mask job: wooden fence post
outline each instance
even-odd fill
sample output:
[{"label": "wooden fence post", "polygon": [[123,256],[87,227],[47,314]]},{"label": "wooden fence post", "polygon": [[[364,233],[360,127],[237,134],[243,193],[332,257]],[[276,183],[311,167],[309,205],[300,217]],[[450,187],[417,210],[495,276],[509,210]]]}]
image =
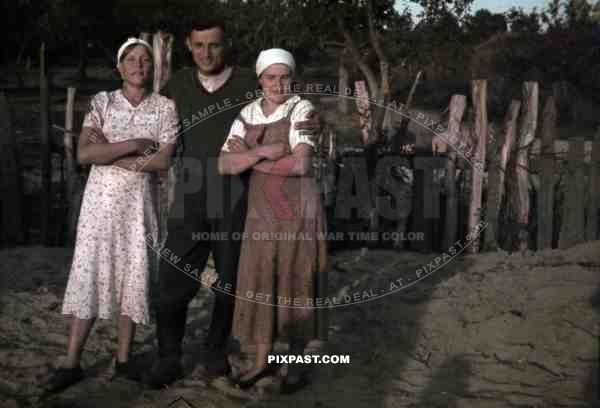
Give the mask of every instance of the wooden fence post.
[{"label": "wooden fence post", "polygon": [[534,139],[537,127],[539,86],[537,82],[525,82],[523,86],[523,99],[524,107],[523,114],[521,118],[519,135],[516,154],[516,195],[513,197],[516,211],[516,221],[518,233],[516,238],[517,248],[522,251],[528,248],[529,235],[528,231],[530,203],[529,196],[529,182],[528,159],[528,153],[530,146]]},{"label": "wooden fence post", "polygon": [[598,213],[600,206],[600,127],[596,132],[592,146],[591,154],[591,158],[589,166],[590,170],[589,175],[589,196],[587,212],[588,215],[586,231],[586,241],[589,241],[598,239],[598,229],[599,215]]},{"label": "wooden fence post", "polygon": [[555,163],[554,141],[556,132],[556,126],[557,114],[555,100],[553,96],[549,96],[546,101],[543,112],[543,116],[541,128],[540,173],[540,180],[537,195],[537,250],[540,250],[552,247],[554,213]]},{"label": "wooden fence post", "polygon": [[[521,102],[517,100],[512,100],[504,119],[502,132],[497,141],[493,145],[494,149],[492,153],[488,175],[486,214],[486,220],[487,224],[484,241],[486,250],[496,250],[498,247],[498,227],[499,213],[503,197],[505,193],[505,175],[509,152],[512,148],[515,139],[516,129],[516,124],[520,109]],[[498,159],[493,159],[497,151]]]},{"label": "wooden fence post", "polygon": [[[471,158],[476,159],[471,161],[471,165],[474,165],[471,181],[471,194],[467,227],[469,232],[474,231],[481,218],[484,164],[485,163],[487,142],[487,80],[472,80],[472,98],[475,110],[475,119],[474,130],[472,137]],[[468,248],[468,252],[475,253],[479,251],[479,243],[476,239]]]},{"label": "wooden fence post", "polygon": [[[448,155],[449,158],[447,166],[446,179],[446,203],[443,248],[446,251],[455,245],[457,236],[458,222],[458,206],[456,182],[456,167],[457,153],[450,148]],[[460,125],[466,106],[466,97],[463,95],[453,95],[450,102],[449,114],[450,114],[448,126],[448,140],[458,138],[460,133]]]},{"label": "wooden fence post", "polygon": [[22,243],[24,239],[22,219],[22,182],[18,154],[16,137],[12,127],[12,118],[10,106],[4,92],[0,92],[0,151],[2,151],[0,158],[0,194],[3,198],[0,202],[0,246],[4,245],[11,246]]},{"label": "wooden fence post", "polygon": [[141,32],[139,37],[140,39],[145,41],[149,43],[150,45],[152,42],[152,37],[151,33],[145,32]]},{"label": "wooden fence post", "polygon": [[65,130],[63,142],[64,146],[65,156],[66,192],[68,206],[67,217],[67,226],[66,241],[67,245],[73,245],[76,232],[76,226],[78,207],[76,198],[77,190],[77,171],[73,140],[75,136],[73,132],[74,126],[74,107],[76,95],[76,88],[70,86],[67,90],[67,99],[65,111]]},{"label": "wooden fence post", "polygon": [[568,169],[565,197],[563,204],[562,219],[562,225],[560,231],[559,248],[564,249],[583,242],[584,238],[584,222],[585,194],[584,171],[584,159],[585,147],[583,138],[578,137],[570,140],[569,145],[567,169]]},{"label": "wooden fence post", "polygon": [[345,52],[341,51],[339,56],[338,65],[338,88],[340,95],[338,98],[338,102],[337,106],[338,112],[344,115],[348,113],[349,107],[349,100],[346,93],[348,88],[349,80],[349,72],[345,62]]},{"label": "wooden fence post", "polygon": [[356,94],[359,96],[356,100],[357,109],[359,114],[359,118],[361,129],[361,141],[363,145],[367,145],[369,143],[371,130],[373,125],[372,121],[372,117],[369,100],[369,96],[366,90],[366,86],[364,81],[356,81],[355,84]]},{"label": "wooden fence post", "polygon": [[50,121],[49,116],[49,90],[48,79],[46,73],[46,66],[45,43],[42,43],[40,49],[40,141],[41,163],[41,179],[42,187],[41,191],[40,210],[41,222],[40,227],[42,245],[50,245],[50,215],[52,207],[52,203],[51,196],[52,192],[51,183],[51,159],[50,138],[49,125]]},{"label": "wooden fence post", "polygon": [[173,35],[169,33],[161,31],[157,31],[153,36],[153,43],[152,41],[154,58],[154,77],[153,88],[155,92],[159,92],[169,79],[171,75],[171,59],[173,39]]}]

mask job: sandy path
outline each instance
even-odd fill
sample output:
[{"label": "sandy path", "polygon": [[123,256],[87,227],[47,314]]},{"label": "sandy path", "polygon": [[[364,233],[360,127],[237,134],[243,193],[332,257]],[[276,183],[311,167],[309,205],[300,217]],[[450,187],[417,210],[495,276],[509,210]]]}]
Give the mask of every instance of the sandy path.
[{"label": "sandy path", "polygon": [[[0,251],[0,357],[0,407],[168,407],[277,407],[282,406],[315,407],[534,407],[591,406],[597,386],[600,300],[600,246],[597,242],[566,251],[547,251],[536,254],[514,254],[496,253],[462,257],[454,260],[417,283],[395,294],[356,305],[334,308],[330,317],[330,340],[321,353],[350,355],[350,364],[314,366],[312,385],[291,396],[253,395],[237,398],[207,382],[196,366],[202,358],[201,341],[209,312],[210,295],[203,289],[192,305],[186,348],[187,377],[167,390],[153,391],[123,380],[111,381],[111,358],[116,342],[116,332],[112,321],[98,324],[91,336],[83,361],[88,376],[85,381],[52,398],[42,398],[39,384],[65,351],[69,321],[58,314],[71,254],[65,249],[25,248]],[[375,292],[402,277],[404,281],[435,259],[435,255],[374,251],[361,255],[359,250],[333,255],[330,280],[332,295]],[[154,337],[151,327],[138,330],[135,348],[140,364],[148,364],[152,360]]]}]

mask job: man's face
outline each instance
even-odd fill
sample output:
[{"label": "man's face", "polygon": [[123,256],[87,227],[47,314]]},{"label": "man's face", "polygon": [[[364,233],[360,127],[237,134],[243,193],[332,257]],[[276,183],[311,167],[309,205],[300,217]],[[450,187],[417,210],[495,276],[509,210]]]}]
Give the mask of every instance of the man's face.
[{"label": "man's face", "polygon": [[223,70],[225,63],[225,53],[224,34],[221,28],[216,27],[201,31],[193,30],[187,38],[186,41],[187,46],[191,53],[194,61],[200,73],[206,75],[216,74]]}]

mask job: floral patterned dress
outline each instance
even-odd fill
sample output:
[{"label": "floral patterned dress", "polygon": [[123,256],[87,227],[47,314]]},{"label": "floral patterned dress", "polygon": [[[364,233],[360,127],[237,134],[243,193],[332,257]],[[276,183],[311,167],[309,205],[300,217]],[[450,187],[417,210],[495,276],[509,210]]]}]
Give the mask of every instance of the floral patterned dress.
[{"label": "floral patterned dress", "polygon": [[[83,197],[78,223],[74,256],[61,312],[85,319],[97,317],[107,319],[117,314],[129,316],[135,323],[149,324],[149,279],[156,264],[156,254],[146,240],[147,235],[158,236],[158,208],[155,175],[149,172],[136,172],[110,165],[92,165]],[[119,142],[135,138],[147,138],[155,140],[162,144],[174,141],[177,134],[177,117],[174,102],[158,94],[153,93],[136,106],[132,106],[120,91],[100,92],[93,97],[89,111],[85,116],[83,127],[100,128],[109,142]]]}]

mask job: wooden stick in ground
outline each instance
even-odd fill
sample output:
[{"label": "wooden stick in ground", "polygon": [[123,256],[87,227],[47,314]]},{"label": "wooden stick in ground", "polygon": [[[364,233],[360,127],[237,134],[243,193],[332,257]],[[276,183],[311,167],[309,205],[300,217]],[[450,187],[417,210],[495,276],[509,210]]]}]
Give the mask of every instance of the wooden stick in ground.
[{"label": "wooden stick in ground", "polygon": [[[483,174],[484,170],[483,165],[485,162],[487,142],[487,80],[472,80],[472,98],[475,110],[475,120],[473,136],[472,158],[471,163],[474,167],[471,182],[471,194],[467,227],[469,233],[474,232],[481,218],[483,183]],[[479,244],[477,239],[468,248],[469,252],[474,253],[479,251]]]},{"label": "wooden stick in ground", "polygon": [[[456,183],[456,165],[457,155],[455,151],[450,150],[448,154],[449,159],[446,176],[446,203],[443,248],[445,252],[456,244],[458,225],[457,223],[458,215],[458,207]],[[458,139],[460,131],[460,124],[466,108],[466,96],[462,95],[453,95],[450,102],[449,114],[450,116],[448,126],[448,141],[454,138]]]},{"label": "wooden stick in ground", "polygon": [[152,37],[151,33],[145,32],[141,32],[139,37],[140,39],[145,41],[149,43],[150,45],[152,42]]},{"label": "wooden stick in ground", "polygon": [[9,103],[4,93],[0,91],[0,150],[2,154],[0,157],[0,196],[4,198],[0,202],[0,246],[13,246],[22,243],[24,240],[23,234],[22,213],[22,193],[23,193],[20,167],[18,159],[18,154],[16,137],[12,127],[12,117]]},{"label": "wooden stick in ground", "polygon": [[161,31],[157,31],[153,36],[154,69],[154,79],[153,88],[155,92],[159,92],[169,79],[171,75],[171,59],[173,39],[173,35],[169,33]]},{"label": "wooden stick in ground", "polygon": [[355,84],[356,93],[358,97],[356,100],[357,109],[359,114],[359,121],[361,128],[361,141],[363,145],[367,145],[370,140],[370,136],[372,125],[372,119],[368,93],[366,91],[366,86],[364,81],[356,81]]},{"label": "wooden stick in ground", "polygon": [[345,58],[346,51],[344,47],[340,52],[338,63],[338,87],[340,95],[338,98],[338,112],[344,115],[348,113],[349,105],[349,99],[346,97],[349,83],[349,73],[348,69],[346,65]]},{"label": "wooden stick in ground", "polygon": [[487,190],[486,217],[487,226],[485,232],[485,246],[486,250],[496,250],[498,247],[498,227],[499,213],[502,201],[505,191],[505,176],[508,154],[511,149],[515,139],[516,129],[516,124],[519,113],[521,103],[517,100],[512,100],[504,119],[503,130],[498,139],[492,145],[491,155],[489,163]]},{"label": "wooden stick in ground", "polygon": [[523,88],[523,114],[521,117],[520,129],[518,143],[518,149],[516,153],[516,188],[517,192],[514,201],[516,213],[516,219],[518,234],[516,241],[518,249],[522,251],[527,249],[529,238],[528,228],[530,203],[529,196],[529,183],[528,156],[529,148],[534,139],[537,127],[538,105],[538,96],[539,90],[537,82],[525,82]]},{"label": "wooden stick in ground", "polygon": [[[158,30],[152,37],[152,42],[154,61],[154,75],[153,88],[154,92],[159,92],[169,79],[171,75],[171,58],[173,38],[171,34]],[[158,182],[159,186],[156,190],[156,200],[159,204],[159,221],[158,242],[165,242],[167,235],[168,216],[174,199],[174,193],[178,167],[175,165],[171,165],[168,170],[159,172],[158,177]],[[156,258],[157,266],[152,270],[157,271],[160,260],[160,255]],[[151,278],[153,282],[158,282],[158,275],[154,274]]]},{"label": "wooden stick in ground", "polygon": [[[401,149],[400,142],[406,135],[409,123],[409,118],[405,116],[401,116],[399,126],[399,130],[396,134],[392,143],[392,151],[398,153],[399,153]],[[410,108],[412,104],[412,100],[417,87],[420,81],[422,75],[422,71],[419,71],[416,76],[406,101],[403,111],[407,116],[410,111]]]},{"label": "wooden stick in ground", "polygon": [[588,217],[586,229],[586,241],[589,241],[598,239],[598,224],[599,218],[598,213],[600,206],[600,127],[595,135],[592,147],[591,160],[589,166],[590,170],[589,175],[589,192],[588,209],[587,211]]},{"label": "wooden stick in ground", "polygon": [[51,159],[50,138],[49,125],[50,121],[49,116],[49,88],[48,79],[46,73],[46,66],[45,45],[43,42],[40,48],[40,141],[41,163],[41,171],[42,185],[40,205],[41,225],[40,224],[41,240],[42,244],[46,245],[50,244],[50,216],[52,204],[51,195]]},{"label": "wooden stick in ground", "polygon": [[71,245],[74,241],[76,230],[76,213],[78,212],[76,196],[76,179],[77,179],[73,137],[74,119],[74,107],[76,92],[76,88],[70,86],[67,90],[67,100],[65,110],[65,130],[63,139],[65,155],[66,192],[68,207],[68,219],[66,237],[66,241],[67,245]]},{"label": "wooden stick in ground", "polygon": [[569,145],[568,160],[567,167],[568,171],[565,195],[563,203],[562,220],[562,225],[560,231],[559,248],[563,249],[568,248],[584,241],[585,229],[584,224],[585,192],[584,173],[584,138],[578,137],[570,140]]},{"label": "wooden stick in ground", "polygon": [[553,96],[549,96],[545,103],[541,128],[540,177],[539,187],[537,197],[537,249],[540,250],[552,247],[554,208],[555,169],[554,146],[554,141],[556,134],[556,127],[557,113],[555,100]]},{"label": "wooden stick in ground", "polygon": [[[401,115],[399,126],[399,131],[394,136],[392,143],[392,151],[397,154],[401,152],[401,146],[400,141],[405,138],[407,132],[410,118]],[[407,228],[408,217],[398,220],[396,228],[397,238],[394,243],[394,248],[402,248],[404,244],[401,238],[405,235]],[[410,91],[403,109],[401,109],[407,116],[409,113],[415,91],[421,77],[422,73],[420,70],[417,74]]]}]

